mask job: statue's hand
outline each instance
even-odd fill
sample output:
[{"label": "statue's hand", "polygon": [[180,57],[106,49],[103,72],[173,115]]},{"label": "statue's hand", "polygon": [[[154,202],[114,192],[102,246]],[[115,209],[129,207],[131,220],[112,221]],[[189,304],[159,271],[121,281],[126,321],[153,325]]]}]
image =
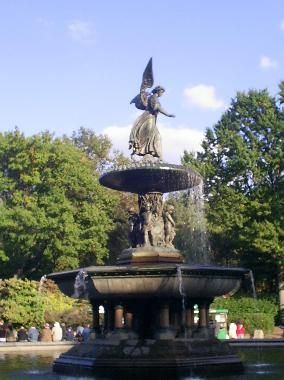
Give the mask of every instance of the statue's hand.
[{"label": "statue's hand", "polygon": [[175,118],[175,115],[174,114],[170,114],[169,117],[174,118]]}]

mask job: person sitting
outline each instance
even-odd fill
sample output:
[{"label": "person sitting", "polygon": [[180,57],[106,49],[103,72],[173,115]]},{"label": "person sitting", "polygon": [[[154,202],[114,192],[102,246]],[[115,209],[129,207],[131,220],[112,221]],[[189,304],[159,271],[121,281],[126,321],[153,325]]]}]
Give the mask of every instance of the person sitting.
[{"label": "person sitting", "polygon": [[6,340],[7,330],[3,320],[0,320],[0,343],[5,342],[6,342]]},{"label": "person sitting", "polygon": [[74,331],[70,325],[66,330],[65,339],[65,340],[69,341],[73,341],[75,337],[74,335]]},{"label": "person sitting", "polygon": [[45,323],[44,327],[41,331],[40,335],[40,339],[38,339],[42,342],[52,342],[52,334],[48,323]]},{"label": "person sitting", "polygon": [[28,341],[28,335],[26,329],[25,330],[24,326],[21,326],[18,332],[18,342],[24,342]]},{"label": "person sitting", "polygon": [[52,335],[52,338],[53,342],[57,342],[61,341],[63,336],[62,331],[62,329],[59,323],[60,322],[54,322],[54,325],[51,331]]},{"label": "person sitting", "polygon": [[38,341],[39,333],[39,332],[35,326],[32,326],[28,331],[28,341],[32,342],[36,342]]},{"label": "person sitting", "polygon": [[12,324],[8,324],[7,326],[7,330],[6,341],[9,342],[16,342],[17,340],[17,331],[14,329]]}]

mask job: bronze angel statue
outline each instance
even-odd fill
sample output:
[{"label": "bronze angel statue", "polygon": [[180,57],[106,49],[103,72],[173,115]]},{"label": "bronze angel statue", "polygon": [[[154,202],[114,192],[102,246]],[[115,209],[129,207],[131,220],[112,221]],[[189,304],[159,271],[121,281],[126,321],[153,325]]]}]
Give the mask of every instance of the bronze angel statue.
[{"label": "bronze angel statue", "polygon": [[162,86],[155,86],[150,93],[145,90],[152,87],[154,83],[152,65],[152,57],[148,63],[143,73],[142,82],[140,89],[140,93],[130,102],[130,104],[134,103],[137,108],[144,111],[135,122],[132,128],[129,139],[129,149],[132,149],[131,156],[135,155],[142,156],[146,159],[150,159],[154,157],[162,161],[162,155],[161,138],[156,123],[158,112],[168,117],[175,117],[175,115],[167,113],[161,106],[158,98],[166,91]]}]

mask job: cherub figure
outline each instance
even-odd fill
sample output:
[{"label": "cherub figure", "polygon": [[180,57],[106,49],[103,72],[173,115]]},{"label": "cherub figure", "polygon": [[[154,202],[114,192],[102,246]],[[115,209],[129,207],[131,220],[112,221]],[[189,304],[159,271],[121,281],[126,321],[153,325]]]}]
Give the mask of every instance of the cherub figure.
[{"label": "cherub figure", "polygon": [[164,221],[165,241],[165,246],[170,248],[174,247],[172,242],[176,234],[175,231],[175,223],[172,216],[174,212],[174,206],[172,205],[168,205],[165,210],[163,214]]},{"label": "cherub figure", "polygon": [[129,149],[132,149],[131,157],[132,155],[144,156],[144,158],[151,159],[155,157],[162,161],[162,156],[161,137],[158,129],[156,123],[158,112],[168,117],[175,117],[175,115],[167,113],[162,107],[158,99],[166,91],[162,86],[156,86],[149,94],[146,90],[146,88],[151,88],[154,84],[152,65],[152,57],[149,61],[143,74],[142,83],[140,88],[140,92],[130,103],[134,103],[137,109],[145,110],[144,111],[135,122],[132,128],[129,139]]},{"label": "cherub figure", "polygon": [[152,230],[153,226],[152,225],[152,219],[153,217],[151,209],[151,204],[147,202],[144,207],[144,209],[141,213],[142,230],[143,240],[143,246],[148,246],[153,245],[153,241]]},{"label": "cherub figure", "polygon": [[128,217],[128,226],[129,224],[128,237],[129,241],[132,248],[135,248],[141,244],[141,237],[140,239],[141,231],[141,224],[139,216],[135,211],[133,207],[131,207],[128,211],[129,216]]}]

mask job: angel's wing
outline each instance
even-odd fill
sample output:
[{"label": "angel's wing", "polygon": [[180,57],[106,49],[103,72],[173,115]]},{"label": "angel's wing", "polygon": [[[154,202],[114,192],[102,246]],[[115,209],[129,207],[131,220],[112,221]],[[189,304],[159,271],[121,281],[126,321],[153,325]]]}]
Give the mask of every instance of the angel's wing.
[{"label": "angel's wing", "polygon": [[153,86],[154,82],[152,64],[152,57],[151,57],[143,73],[142,82],[140,92],[143,90],[147,89],[145,88],[150,88]]},{"label": "angel's wing", "polygon": [[152,64],[152,59],[151,57],[143,73],[141,86],[140,89],[140,93],[135,97],[131,100],[130,104],[134,103],[137,109],[145,110],[147,106],[148,96],[146,89],[152,87],[154,82]]}]

